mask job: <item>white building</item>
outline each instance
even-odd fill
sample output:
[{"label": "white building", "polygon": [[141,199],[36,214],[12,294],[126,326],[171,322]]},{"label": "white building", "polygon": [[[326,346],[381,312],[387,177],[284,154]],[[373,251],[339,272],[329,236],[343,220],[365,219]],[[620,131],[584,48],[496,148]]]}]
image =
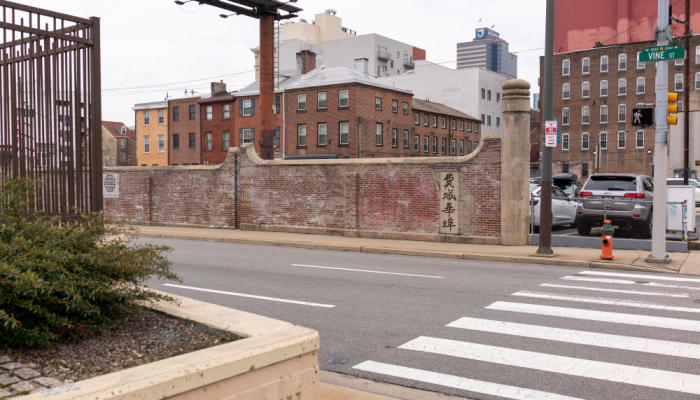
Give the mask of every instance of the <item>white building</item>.
[{"label": "white building", "polygon": [[403,74],[384,77],[388,86],[392,86],[413,91],[415,98],[424,99],[443,104],[469,115],[476,116],[482,120],[482,132],[486,133],[501,132],[502,110],[502,85],[509,79],[502,75],[482,68],[453,69],[421,60],[415,62],[415,70]]}]

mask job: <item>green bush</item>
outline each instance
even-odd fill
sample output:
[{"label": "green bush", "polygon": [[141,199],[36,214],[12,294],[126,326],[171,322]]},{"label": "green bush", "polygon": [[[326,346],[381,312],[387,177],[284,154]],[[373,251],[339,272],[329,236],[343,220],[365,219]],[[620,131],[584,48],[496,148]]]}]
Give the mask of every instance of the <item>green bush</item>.
[{"label": "green bush", "polygon": [[129,310],[140,303],[172,298],[160,295],[141,286],[150,277],[180,280],[171,270],[171,264],[164,255],[171,249],[165,246],[131,245],[125,240],[110,240],[131,231],[132,227],[110,219],[106,213],[92,213],[77,222],[61,222],[61,218],[46,218],[33,212],[30,201],[34,196],[36,181],[17,179],[6,179],[0,186],[0,347],[49,347],[57,340],[64,338],[75,340],[95,332],[115,326],[124,319]]}]

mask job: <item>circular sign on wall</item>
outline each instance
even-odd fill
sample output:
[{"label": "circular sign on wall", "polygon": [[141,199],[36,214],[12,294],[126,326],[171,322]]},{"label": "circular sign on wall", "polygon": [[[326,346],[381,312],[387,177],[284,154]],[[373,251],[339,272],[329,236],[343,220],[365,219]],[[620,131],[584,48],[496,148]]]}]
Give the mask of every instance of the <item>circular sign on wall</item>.
[{"label": "circular sign on wall", "polygon": [[112,192],[116,189],[116,178],[111,174],[109,174],[105,176],[104,181],[104,187],[106,191],[111,193]]}]

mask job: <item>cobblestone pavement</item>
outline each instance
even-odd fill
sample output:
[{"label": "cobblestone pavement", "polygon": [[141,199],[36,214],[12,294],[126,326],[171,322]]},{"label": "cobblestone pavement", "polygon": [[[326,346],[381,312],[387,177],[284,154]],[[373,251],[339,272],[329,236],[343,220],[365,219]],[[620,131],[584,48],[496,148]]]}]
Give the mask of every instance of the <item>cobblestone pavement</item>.
[{"label": "cobblestone pavement", "polygon": [[50,389],[72,384],[72,380],[61,381],[50,377],[44,377],[37,371],[33,369],[34,364],[24,364],[13,362],[8,356],[0,356],[0,399],[8,399],[27,394],[39,392]]}]

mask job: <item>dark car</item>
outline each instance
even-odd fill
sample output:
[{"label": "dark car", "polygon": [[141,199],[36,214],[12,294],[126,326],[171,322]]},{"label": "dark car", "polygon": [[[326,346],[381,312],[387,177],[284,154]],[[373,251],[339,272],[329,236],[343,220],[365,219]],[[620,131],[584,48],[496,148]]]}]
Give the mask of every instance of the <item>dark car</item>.
[{"label": "dark car", "polygon": [[578,175],[571,173],[556,173],[552,178],[552,184],[557,187],[563,190],[567,197],[571,199],[578,197],[580,190],[580,186],[578,182]]}]

